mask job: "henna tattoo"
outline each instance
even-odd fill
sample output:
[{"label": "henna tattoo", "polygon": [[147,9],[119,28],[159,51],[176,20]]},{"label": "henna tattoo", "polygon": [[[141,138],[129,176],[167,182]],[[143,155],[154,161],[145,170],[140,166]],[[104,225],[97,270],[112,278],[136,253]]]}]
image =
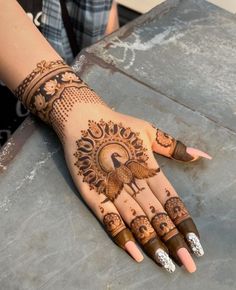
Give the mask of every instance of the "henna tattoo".
[{"label": "henna tattoo", "polygon": [[169,148],[169,153],[171,156],[173,152],[176,145],[176,141],[173,137],[168,134],[164,132],[159,129],[156,129],[156,143],[165,148]]},{"label": "henna tattoo", "polygon": [[180,198],[178,197],[170,197],[166,202],[164,207],[166,211],[174,223],[177,225],[183,221],[190,217],[190,216],[184,204]]},{"label": "henna tattoo", "polygon": [[27,109],[39,117],[45,122],[53,125],[60,138],[63,138],[64,124],[67,120],[69,111],[71,111],[75,103],[97,103],[105,105],[105,104],[96,93],[87,86],[73,71],[64,61],[60,60],[47,62],[45,61],[41,61],[28,77],[27,76],[14,92]]},{"label": "henna tattoo", "polygon": [[168,240],[177,234],[178,234],[178,231],[170,218],[167,214],[163,212],[164,213],[159,213],[154,216],[151,221],[151,223],[159,236],[163,241],[167,241]]},{"label": "henna tattoo", "polygon": [[135,236],[142,245],[146,244],[149,240],[155,237],[156,237],[156,235],[155,231],[146,216],[139,216],[132,220],[132,221],[130,225],[131,230]]},{"label": "henna tattoo", "polygon": [[91,189],[95,189],[99,194],[102,193],[108,198],[103,201],[105,202],[109,200],[114,201],[120,193],[125,185],[131,189],[134,195],[140,192],[141,188],[139,188],[136,182],[136,179],[143,179],[154,176],[159,171],[156,169],[149,169],[146,162],[148,158],[146,153],[147,149],[143,145],[143,141],[139,138],[139,134],[134,132],[129,128],[125,128],[122,124],[116,124],[111,121],[107,122],[100,120],[99,122],[89,121],[89,125],[87,130],[82,131],[82,138],[77,141],[77,149],[74,155],[76,159],[75,165],[79,169],[78,174],[83,176],[83,181],[88,183]]},{"label": "henna tattoo", "polygon": [[153,206],[151,206],[149,207],[152,213],[155,213],[156,211],[155,207]]},{"label": "henna tattoo", "polygon": [[192,161],[194,158],[194,157],[187,153],[187,149],[186,145],[185,145],[180,141],[177,140],[176,145],[172,154],[172,158],[176,160],[178,160],[186,162]]},{"label": "henna tattoo", "polygon": [[104,208],[100,206],[99,207],[99,208],[102,214],[104,213]]},{"label": "henna tattoo", "polygon": [[118,214],[114,213],[108,213],[104,216],[103,221],[104,225],[106,228],[106,229],[111,236],[114,237],[123,229],[126,228],[123,222]]},{"label": "henna tattoo", "polygon": [[131,208],[132,215],[135,216],[136,214],[136,210]]},{"label": "henna tattoo", "polygon": [[172,195],[171,194],[169,190],[167,189],[165,189],[165,191],[168,197]]}]

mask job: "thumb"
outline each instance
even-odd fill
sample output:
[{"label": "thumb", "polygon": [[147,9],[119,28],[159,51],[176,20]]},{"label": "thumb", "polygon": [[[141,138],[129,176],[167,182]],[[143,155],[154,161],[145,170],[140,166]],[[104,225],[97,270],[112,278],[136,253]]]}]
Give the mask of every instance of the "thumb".
[{"label": "thumb", "polygon": [[152,150],[156,153],[175,160],[185,162],[192,162],[197,160],[202,157],[207,159],[211,159],[213,158],[206,153],[198,149],[188,147],[183,143],[181,141],[177,140],[173,137],[167,133],[157,128],[153,127],[152,128]]}]

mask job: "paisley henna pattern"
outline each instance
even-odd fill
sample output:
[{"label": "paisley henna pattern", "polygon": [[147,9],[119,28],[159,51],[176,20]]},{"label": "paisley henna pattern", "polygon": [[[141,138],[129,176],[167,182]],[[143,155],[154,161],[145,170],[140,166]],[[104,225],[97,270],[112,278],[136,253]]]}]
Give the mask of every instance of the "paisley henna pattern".
[{"label": "paisley henna pattern", "polygon": [[82,137],[76,142],[77,146],[77,149],[74,155],[76,160],[74,164],[79,169],[78,174],[83,176],[83,181],[88,183],[91,189],[95,189],[99,194],[102,193],[108,198],[103,201],[105,202],[109,200],[114,201],[121,192],[125,184],[130,188],[134,195],[139,193],[142,189],[136,184],[136,179],[143,179],[156,175],[159,169],[152,169],[148,168],[146,162],[148,158],[146,154],[147,149],[143,147],[143,142],[139,137],[139,133],[133,132],[130,128],[126,128],[121,124],[116,124],[111,121],[107,122],[100,120],[99,122],[89,121],[88,130],[81,131]]},{"label": "paisley henna pattern", "polygon": [[118,214],[114,213],[108,213],[104,216],[103,221],[104,225],[106,228],[106,229],[111,236],[114,237],[123,229],[126,228],[123,222]]},{"label": "paisley henna pattern", "polygon": [[178,197],[170,197],[166,202],[164,207],[166,211],[174,223],[176,225],[177,225],[183,221],[190,217],[190,216],[184,204],[180,198]]},{"label": "paisley henna pattern", "polygon": [[149,240],[155,237],[156,237],[156,235],[155,231],[146,216],[139,216],[132,220],[132,221],[130,225],[131,230],[137,239],[142,245],[146,244]]},{"label": "paisley henna pattern", "polygon": [[167,241],[168,240],[172,237],[178,233],[178,231],[170,218],[167,214],[163,212],[164,213],[159,213],[155,215],[152,219],[151,223],[160,238],[162,238],[163,241]]}]

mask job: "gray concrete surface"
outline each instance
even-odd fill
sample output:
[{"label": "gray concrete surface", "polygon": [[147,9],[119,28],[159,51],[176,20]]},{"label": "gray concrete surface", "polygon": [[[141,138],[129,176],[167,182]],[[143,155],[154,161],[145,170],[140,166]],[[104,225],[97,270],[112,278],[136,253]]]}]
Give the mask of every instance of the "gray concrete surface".
[{"label": "gray concrete surface", "polygon": [[[234,56],[233,47],[234,36],[228,32],[236,30],[235,18],[221,10],[201,1],[169,1],[169,5],[177,5],[173,10],[164,5],[141,17],[138,21],[119,31],[109,38],[82,52],[74,67],[89,85],[93,87],[116,110],[148,120],[192,146],[198,147],[210,153],[213,157],[212,161],[202,160],[194,164],[179,164],[157,155],[157,159],[165,172],[186,203],[199,228],[206,254],[197,261],[198,271],[193,275],[188,274],[181,268],[177,268],[176,273],[171,275],[160,269],[147,256],[141,264],[137,264],[111,241],[81,199],[72,182],[64,162],[62,149],[53,132],[42,124],[28,120],[8,143],[0,155],[0,289],[7,290],[24,289],[83,289],[130,289],[227,290],[236,288],[235,274],[236,206],[235,200],[236,182],[235,176],[236,162],[236,137],[234,108],[235,100],[234,94],[236,86],[232,80]],[[197,25],[202,32],[202,41],[210,36],[217,39],[218,31],[212,21],[216,13],[222,22],[221,37],[227,51],[233,52],[223,59],[218,51],[211,51],[213,43],[207,41],[200,43],[205,55],[198,55],[198,37],[194,39],[194,33],[199,34],[198,30],[183,31],[185,37],[192,37],[191,45],[197,48],[188,55],[178,48],[185,38],[177,38],[180,32],[176,30],[166,33],[163,42],[171,37],[176,38],[175,42],[167,41],[161,51],[159,42],[149,41],[155,36],[158,40],[158,31],[163,35],[164,31],[171,26],[171,19],[187,26]],[[128,52],[124,61],[117,62],[117,55],[122,56],[120,47],[109,46],[113,41],[125,46],[131,45],[134,34],[140,35],[140,41],[133,50],[134,54]],[[213,75],[206,78],[207,72],[197,66],[203,63],[207,66],[213,59],[212,68]],[[216,72],[221,65],[220,77],[224,86],[217,87]],[[28,133],[28,138],[24,137],[32,126],[36,127]],[[189,60],[191,69],[185,71]],[[162,8],[166,13],[159,18]],[[191,62],[196,57],[201,63]],[[25,144],[19,146],[24,138]],[[190,81],[186,83],[188,73]]]}]

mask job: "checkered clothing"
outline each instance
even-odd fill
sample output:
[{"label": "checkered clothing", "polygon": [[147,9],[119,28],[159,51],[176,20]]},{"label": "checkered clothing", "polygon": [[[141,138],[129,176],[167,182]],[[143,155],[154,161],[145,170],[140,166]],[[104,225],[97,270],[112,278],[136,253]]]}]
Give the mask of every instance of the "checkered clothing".
[{"label": "checkered clothing", "polygon": [[[74,31],[76,35],[78,45],[80,49],[90,45],[104,36],[105,31],[108,20],[109,12],[111,8],[112,0],[65,0],[67,8]],[[42,9],[41,28],[40,30],[57,52],[69,63],[73,61],[73,56],[68,39],[67,34],[62,21],[60,1],[56,0],[42,0]]]}]

